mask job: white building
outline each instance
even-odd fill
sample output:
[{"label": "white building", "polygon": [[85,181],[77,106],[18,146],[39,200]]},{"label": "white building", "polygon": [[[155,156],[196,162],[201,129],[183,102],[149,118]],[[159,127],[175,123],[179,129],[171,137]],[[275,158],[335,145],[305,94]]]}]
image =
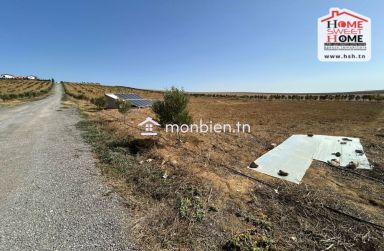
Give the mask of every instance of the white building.
[{"label": "white building", "polygon": [[14,79],[15,77],[15,76],[8,74],[2,74],[1,73],[0,78],[7,79]]},{"label": "white building", "polygon": [[31,75],[26,77],[28,78],[27,79],[31,80],[35,80],[38,78],[35,76]]}]

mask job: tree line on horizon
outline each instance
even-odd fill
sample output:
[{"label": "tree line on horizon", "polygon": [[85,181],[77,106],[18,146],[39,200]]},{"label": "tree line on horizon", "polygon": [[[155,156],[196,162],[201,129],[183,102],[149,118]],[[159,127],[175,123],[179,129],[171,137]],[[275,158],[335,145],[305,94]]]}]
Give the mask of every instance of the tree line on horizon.
[{"label": "tree line on horizon", "polygon": [[194,93],[188,95],[196,97],[203,97],[226,98],[250,99],[263,100],[310,100],[327,101],[325,100],[332,101],[384,101],[384,96],[377,94],[324,94],[320,95],[306,94],[299,95],[301,94],[271,94],[249,95],[237,95],[219,94],[195,93]]}]

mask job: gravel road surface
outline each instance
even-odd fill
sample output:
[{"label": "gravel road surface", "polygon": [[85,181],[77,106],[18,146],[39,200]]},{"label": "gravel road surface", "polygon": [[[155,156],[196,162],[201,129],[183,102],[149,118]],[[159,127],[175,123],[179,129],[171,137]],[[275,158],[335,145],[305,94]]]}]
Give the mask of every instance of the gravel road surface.
[{"label": "gravel road surface", "polygon": [[0,108],[0,250],[130,250],[134,249],[127,236],[124,222],[130,220],[116,194],[109,192],[96,168],[89,146],[84,143],[75,125],[81,119],[75,109],[60,109],[61,105],[62,89],[61,85],[55,85],[52,95],[42,100],[37,101],[11,108]]}]

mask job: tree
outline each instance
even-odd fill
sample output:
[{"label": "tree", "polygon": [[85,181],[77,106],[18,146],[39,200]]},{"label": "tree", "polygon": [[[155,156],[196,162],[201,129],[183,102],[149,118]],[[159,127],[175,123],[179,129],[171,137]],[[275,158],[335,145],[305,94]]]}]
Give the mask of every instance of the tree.
[{"label": "tree", "polygon": [[131,108],[131,104],[123,100],[117,100],[116,102],[118,109],[119,113],[121,113],[124,117],[124,123],[126,123],[126,116],[128,112]]},{"label": "tree", "polygon": [[100,97],[99,97],[93,100],[93,102],[98,108],[100,110],[104,108],[105,108],[106,104],[106,99],[102,96]]},{"label": "tree", "polygon": [[172,89],[166,91],[164,95],[164,101],[158,101],[153,104],[152,109],[157,115],[160,123],[164,128],[166,124],[175,124],[179,125],[186,124],[192,124],[192,118],[189,114],[189,112],[187,109],[189,99],[185,92],[174,87],[170,88]]}]

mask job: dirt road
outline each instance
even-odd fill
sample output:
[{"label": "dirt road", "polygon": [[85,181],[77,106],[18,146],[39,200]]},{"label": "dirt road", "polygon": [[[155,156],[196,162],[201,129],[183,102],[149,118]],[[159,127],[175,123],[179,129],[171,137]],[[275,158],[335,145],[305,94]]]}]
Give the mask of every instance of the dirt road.
[{"label": "dirt road", "polygon": [[42,100],[11,108],[0,108],[0,250],[129,250],[134,248],[127,240],[123,224],[128,218],[116,195],[109,192],[103,183],[94,163],[89,146],[82,141],[80,133],[74,126],[81,119],[74,109],[60,109],[60,101],[63,93],[61,85],[55,85],[52,95]]}]

